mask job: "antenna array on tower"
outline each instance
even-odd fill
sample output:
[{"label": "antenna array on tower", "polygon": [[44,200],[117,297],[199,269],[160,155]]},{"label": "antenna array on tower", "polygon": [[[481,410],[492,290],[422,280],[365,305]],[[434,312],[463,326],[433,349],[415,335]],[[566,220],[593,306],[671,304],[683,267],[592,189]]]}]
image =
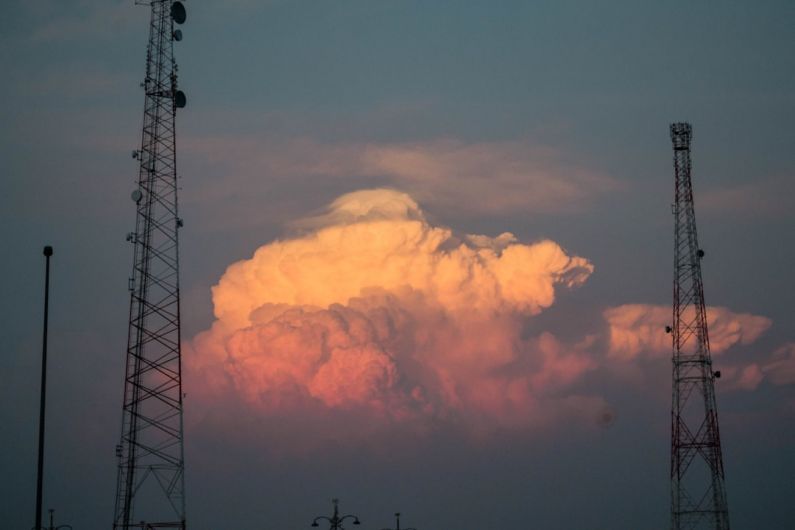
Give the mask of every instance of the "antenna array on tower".
[{"label": "antenna array on tower", "polygon": [[137,209],[135,230],[126,237],[134,246],[133,272],[129,280],[130,306],[123,403],[121,439],[116,448],[118,471],[113,529],[185,528],[184,462],[183,457],[183,401],[181,367],[178,232],[182,222],[178,215],[175,122],[176,109],[185,106],[185,95],[177,89],[177,67],[173,54],[173,42],[183,37],[174,25],[184,23],[186,17],[184,4],[171,0],[152,0],[146,3],[151,7],[146,73],[144,80],[145,100],[141,148],[132,154],[139,164],[138,184],[131,196]]}]

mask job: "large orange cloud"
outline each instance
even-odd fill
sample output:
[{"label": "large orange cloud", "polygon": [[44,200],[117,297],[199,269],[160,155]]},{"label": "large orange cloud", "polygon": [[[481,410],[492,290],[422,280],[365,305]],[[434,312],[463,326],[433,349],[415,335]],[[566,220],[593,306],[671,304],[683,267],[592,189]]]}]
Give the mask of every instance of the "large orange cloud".
[{"label": "large orange cloud", "polygon": [[456,236],[450,229],[431,225],[415,201],[403,192],[381,189],[356,192],[338,198],[325,214],[299,223],[304,235],[265,244],[249,259],[231,265],[213,289],[216,322],[193,340],[188,367],[201,382],[198,393],[209,397],[231,394],[256,411],[266,413],[307,410],[359,410],[389,422],[413,419],[445,418],[466,423],[476,417],[494,425],[513,426],[546,419],[559,409],[594,414],[603,401],[565,390],[596,365],[587,351],[589,344],[568,345],[547,332],[535,337],[522,336],[523,320],[554,304],[557,289],[574,288],[585,282],[594,269],[586,259],[570,255],[551,240],[522,245],[509,232],[493,238],[481,235]]},{"label": "large orange cloud", "polygon": [[333,303],[344,303],[367,288],[377,287],[391,292],[400,287],[410,287],[431,298],[447,311],[488,313],[508,309],[535,314],[553,303],[555,285],[572,287],[582,284],[594,269],[584,258],[568,256],[556,243],[547,240],[530,245],[519,244],[511,234],[505,233],[495,238],[480,235],[458,240],[449,229],[431,226],[425,219],[417,204],[406,194],[389,190],[368,190],[345,195],[333,203],[329,214],[308,221],[322,225],[302,237],[274,242],[259,248],[252,258],[231,265],[213,291],[216,318],[234,327],[250,324],[250,312],[265,303],[326,307]]}]

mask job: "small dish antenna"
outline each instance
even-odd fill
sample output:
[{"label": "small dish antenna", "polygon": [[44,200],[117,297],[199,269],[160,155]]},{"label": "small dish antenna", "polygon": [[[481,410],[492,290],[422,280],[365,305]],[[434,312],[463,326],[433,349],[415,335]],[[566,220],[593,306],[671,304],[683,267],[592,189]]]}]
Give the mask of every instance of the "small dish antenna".
[{"label": "small dish antenna", "polygon": [[182,40],[183,36],[182,31],[178,29],[177,29],[173,31],[173,39],[178,42]]},{"label": "small dish antenna", "polygon": [[139,203],[143,196],[142,192],[141,192],[138,188],[131,193],[131,197],[132,199],[136,204]]},{"label": "small dish antenna", "polygon": [[174,103],[177,108],[184,108],[187,102],[185,93],[177,89],[174,96]]},{"label": "small dish antenna", "polygon": [[186,10],[183,3],[179,1],[175,1],[171,6],[171,16],[176,24],[183,24],[186,19]]}]

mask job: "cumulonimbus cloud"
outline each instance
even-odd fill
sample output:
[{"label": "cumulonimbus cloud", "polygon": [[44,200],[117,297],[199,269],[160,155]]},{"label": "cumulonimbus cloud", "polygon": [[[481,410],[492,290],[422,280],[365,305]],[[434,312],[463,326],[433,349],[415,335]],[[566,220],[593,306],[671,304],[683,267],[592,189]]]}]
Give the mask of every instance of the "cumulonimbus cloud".
[{"label": "cumulonimbus cloud", "polygon": [[212,291],[216,321],[192,341],[188,364],[201,395],[233,396],[256,412],[266,414],[308,410],[358,410],[389,422],[427,418],[466,422],[479,417],[499,426],[525,425],[560,410],[596,409],[602,400],[563,391],[595,365],[584,344],[568,345],[547,332],[531,338],[523,336],[523,321],[554,304],[557,290],[582,286],[594,269],[585,258],[570,255],[550,239],[523,245],[512,234],[456,236],[450,229],[430,224],[415,201],[409,195],[385,188],[351,193],[337,199],[325,214],[302,222],[303,235],[264,244],[248,259],[230,265]]},{"label": "cumulonimbus cloud", "polygon": [[[395,426],[423,431],[434,425],[456,425],[476,434],[526,428],[577,416],[604,426],[615,416],[602,397],[581,385],[587,373],[602,378],[605,366],[621,367],[639,359],[661,359],[670,354],[670,336],[663,331],[672,316],[669,305],[631,304],[608,308],[603,313],[606,331],[567,341],[547,331],[528,332],[532,318],[553,305],[560,290],[577,288],[586,282],[595,268],[587,259],[569,254],[551,239],[525,244],[507,232],[496,236],[455,234],[451,229],[430,223],[413,197],[390,188],[352,192],[335,200],[324,213],[293,223],[298,235],[265,243],[249,258],[230,265],[212,290],[215,322],[186,345],[186,366],[192,382],[190,393],[217,411],[243,410],[248,418],[278,418],[280,422],[324,423],[328,432],[358,421],[358,430]],[[710,306],[708,313],[712,350],[717,356],[736,344],[752,344],[771,324],[769,319]],[[776,381],[787,380],[792,362],[784,351],[776,363],[725,367],[727,388],[753,390],[766,375]]]}]

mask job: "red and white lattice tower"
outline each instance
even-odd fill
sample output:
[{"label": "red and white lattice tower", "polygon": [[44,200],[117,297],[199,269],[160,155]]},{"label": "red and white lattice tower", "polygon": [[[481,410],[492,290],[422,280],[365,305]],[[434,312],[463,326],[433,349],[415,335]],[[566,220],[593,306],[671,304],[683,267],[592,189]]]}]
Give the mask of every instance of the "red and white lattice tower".
[{"label": "red and white lattice tower", "polygon": [[675,224],[673,305],[673,325],[671,330],[673,338],[673,379],[671,449],[671,530],[729,530],[729,521],[724,479],[724,471],[714,388],[714,380],[721,374],[712,370],[701,270],[701,263],[704,253],[698,246],[691,177],[690,144],[693,130],[689,123],[674,123],[669,127],[674,151],[675,185],[675,201],[673,205]]}]

